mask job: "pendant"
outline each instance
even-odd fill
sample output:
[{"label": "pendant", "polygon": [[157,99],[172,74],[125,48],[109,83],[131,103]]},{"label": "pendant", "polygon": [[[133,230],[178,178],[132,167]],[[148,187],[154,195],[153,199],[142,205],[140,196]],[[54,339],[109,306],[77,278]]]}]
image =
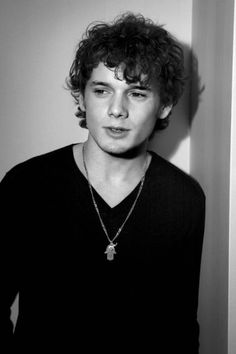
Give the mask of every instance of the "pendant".
[{"label": "pendant", "polygon": [[107,247],[105,252],[107,255],[107,260],[111,261],[112,260],[114,259],[114,254],[116,254],[115,245],[116,247],[117,243],[115,244],[114,244],[111,242]]}]

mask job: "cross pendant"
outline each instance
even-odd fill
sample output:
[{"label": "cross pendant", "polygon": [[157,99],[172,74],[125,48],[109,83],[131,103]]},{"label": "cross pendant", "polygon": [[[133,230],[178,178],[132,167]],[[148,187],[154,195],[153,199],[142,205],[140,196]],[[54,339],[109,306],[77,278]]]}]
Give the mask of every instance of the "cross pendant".
[{"label": "cross pendant", "polygon": [[114,244],[111,242],[106,248],[105,254],[107,254],[107,260],[111,261],[112,260],[114,259],[114,254],[116,254],[115,246],[118,244]]}]

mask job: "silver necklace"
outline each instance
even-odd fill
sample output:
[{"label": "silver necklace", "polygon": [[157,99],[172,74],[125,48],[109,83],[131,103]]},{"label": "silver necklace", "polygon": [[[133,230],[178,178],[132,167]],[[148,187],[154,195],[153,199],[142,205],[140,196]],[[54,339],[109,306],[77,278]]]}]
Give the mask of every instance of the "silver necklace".
[{"label": "silver necklace", "polygon": [[117,239],[130,216],[134,209],[139,197],[142,190],[144,184],[146,171],[147,167],[147,163],[148,159],[146,158],[144,173],[141,179],[140,186],[136,197],[124,221],[113,238],[112,239],[110,238],[106,227],[103,221],[97,204],[94,195],[91,183],[90,182],[87,167],[85,162],[84,151],[84,143],[83,146],[82,151],[83,163],[86,174],[89,188],[94,206],[99,218],[102,227],[109,243],[106,248],[105,253],[107,256],[107,260],[111,261],[112,260],[114,259],[114,254],[116,254],[116,252],[115,248],[118,244],[113,242]]}]

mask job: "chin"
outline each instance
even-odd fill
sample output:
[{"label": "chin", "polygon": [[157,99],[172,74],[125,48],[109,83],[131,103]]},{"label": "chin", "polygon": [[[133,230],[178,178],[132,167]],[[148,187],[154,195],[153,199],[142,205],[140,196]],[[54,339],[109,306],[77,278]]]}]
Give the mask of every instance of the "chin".
[{"label": "chin", "polygon": [[129,149],[122,147],[116,147],[106,146],[102,148],[103,151],[109,154],[114,155],[121,155],[125,153],[127,153],[125,152]]},{"label": "chin", "polygon": [[123,158],[132,158],[136,157],[141,154],[144,150],[144,146],[145,145],[142,144],[138,145],[130,147],[113,147],[109,146],[102,148],[104,152],[105,152],[113,156]]}]

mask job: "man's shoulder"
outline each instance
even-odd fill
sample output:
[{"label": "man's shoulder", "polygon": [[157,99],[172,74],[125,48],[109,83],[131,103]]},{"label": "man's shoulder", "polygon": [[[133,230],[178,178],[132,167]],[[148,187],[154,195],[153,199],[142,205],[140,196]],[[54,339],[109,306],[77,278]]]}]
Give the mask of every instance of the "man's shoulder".
[{"label": "man's shoulder", "polygon": [[201,199],[205,199],[205,194],[201,186],[197,180],[192,176],[187,173],[172,163],[154,152],[151,152],[152,156],[153,166],[153,178],[158,177],[157,179],[162,181],[162,182],[166,187],[167,189],[176,191],[177,192],[181,192],[186,194],[186,196],[193,196]]},{"label": "man's shoulder", "polygon": [[72,159],[72,144],[70,145],[64,146],[45,153],[40,154],[27,159],[17,164],[10,169],[6,174],[7,177],[12,178],[28,178],[26,177],[32,178],[33,176],[37,176],[42,175],[46,173],[50,173],[50,171],[55,171],[58,169],[64,169],[70,162],[70,156]]}]

